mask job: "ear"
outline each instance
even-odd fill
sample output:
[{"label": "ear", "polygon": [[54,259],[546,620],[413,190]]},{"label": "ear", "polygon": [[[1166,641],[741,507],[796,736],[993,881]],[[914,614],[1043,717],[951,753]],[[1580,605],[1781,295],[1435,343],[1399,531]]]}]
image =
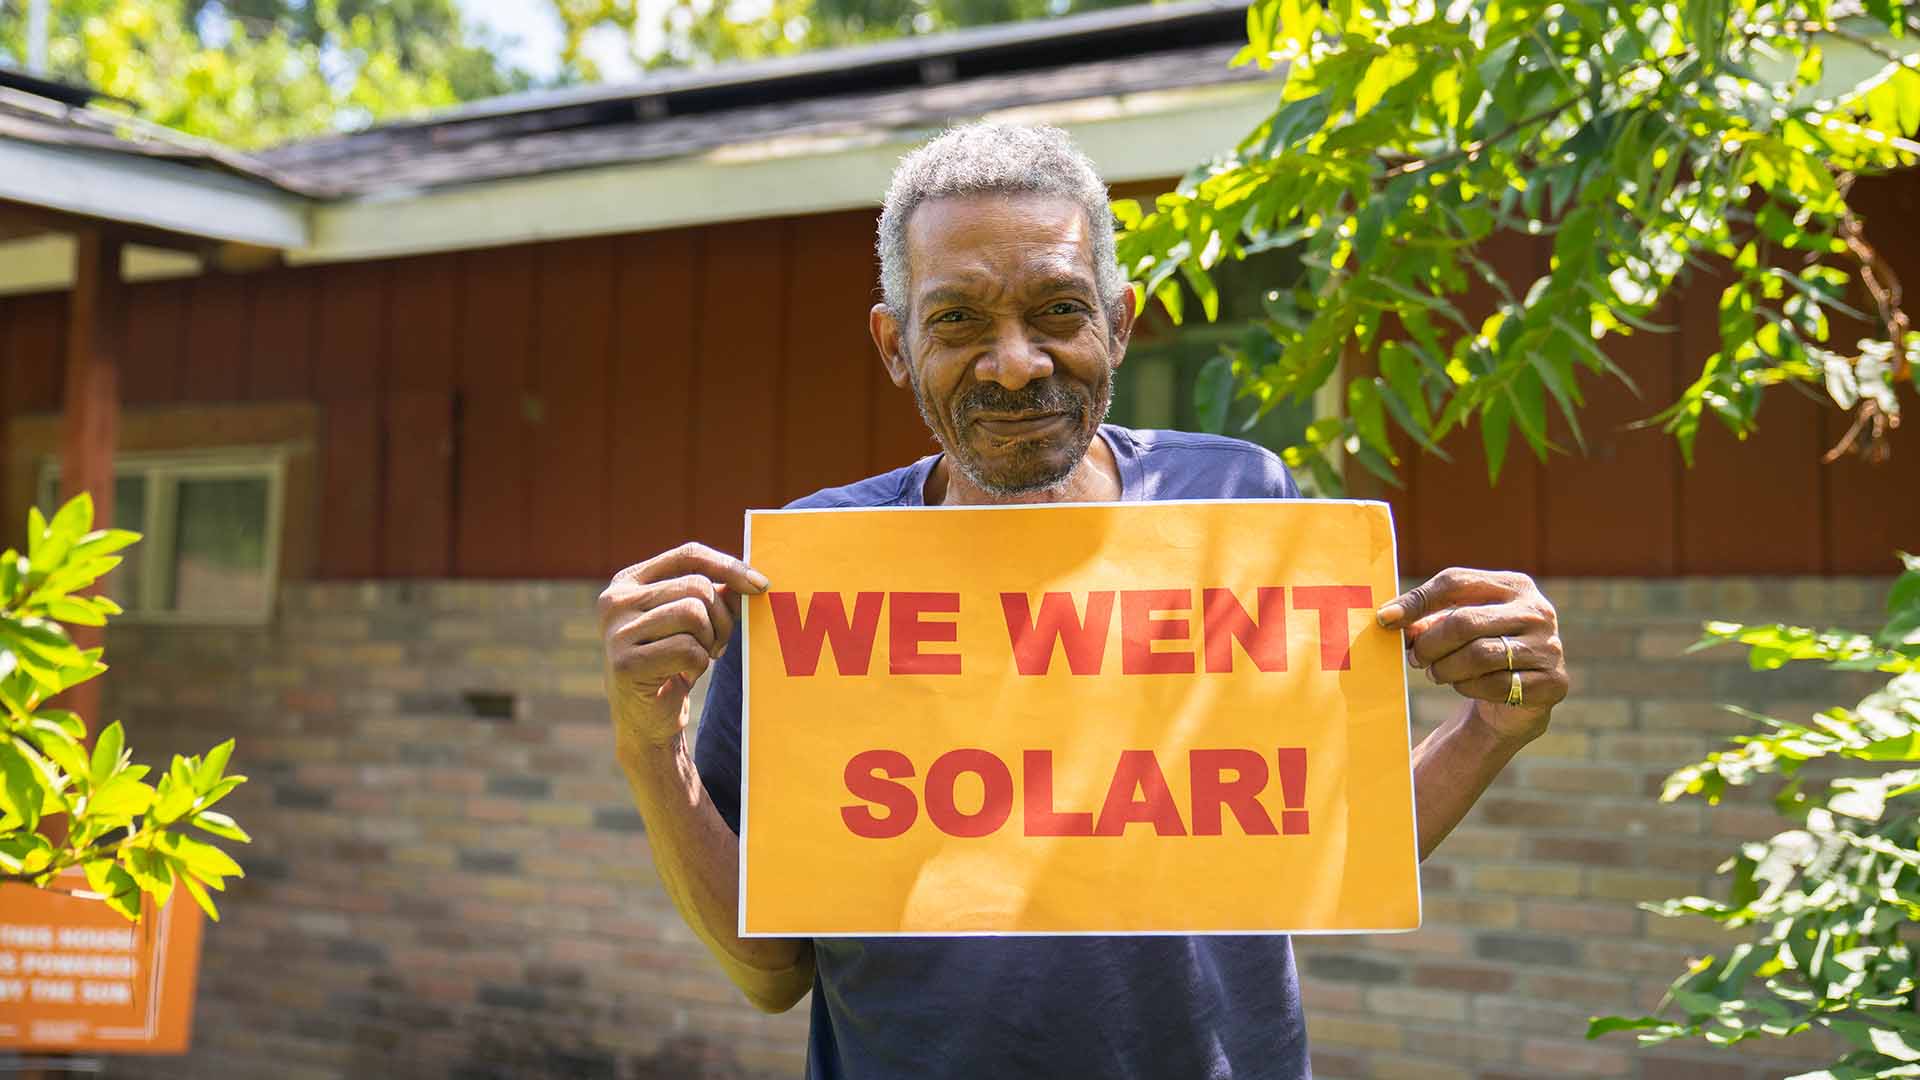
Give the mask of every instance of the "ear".
[{"label": "ear", "polygon": [[1135,288],[1131,283],[1124,287],[1109,316],[1113,355],[1112,366],[1117,368],[1123,361],[1135,323],[1136,315],[1136,299]]},{"label": "ear", "polygon": [[905,388],[911,385],[909,365],[903,340],[904,329],[885,303],[874,305],[870,311],[870,332],[884,366],[891,380],[897,387]]}]

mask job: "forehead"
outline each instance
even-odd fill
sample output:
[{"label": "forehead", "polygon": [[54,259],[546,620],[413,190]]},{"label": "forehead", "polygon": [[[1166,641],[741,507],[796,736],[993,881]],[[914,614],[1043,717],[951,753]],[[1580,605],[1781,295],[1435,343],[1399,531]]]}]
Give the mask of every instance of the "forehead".
[{"label": "forehead", "polygon": [[1034,275],[1084,277],[1089,287],[1094,284],[1092,234],[1083,208],[1070,198],[1040,194],[993,194],[931,199],[913,210],[906,233],[910,280],[915,293],[969,278],[987,278],[1007,282]]}]

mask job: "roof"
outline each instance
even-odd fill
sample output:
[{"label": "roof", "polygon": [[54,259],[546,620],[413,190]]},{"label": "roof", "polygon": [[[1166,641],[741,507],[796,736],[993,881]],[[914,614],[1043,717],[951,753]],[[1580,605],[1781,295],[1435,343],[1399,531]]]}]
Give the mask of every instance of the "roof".
[{"label": "roof", "polygon": [[86,107],[85,101],[105,97],[87,89],[51,82],[0,68],[0,139],[125,155],[195,167],[264,182],[288,192],[304,193],[299,181],[250,156],[117,111]]},{"label": "roof", "polygon": [[426,119],[386,125],[362,133],[305,141],[260,154],[260,160],[325,198],[381,195],[590,167],[665,160],[773,138],[851,138],[941,127],[954,120],[1017,106],[1272,79],[1271,72],[1226,66],[1245,39],[1244,7],[1215,0],[1192,3],[1134,7],[1013,25],[987,27],[777,60],[665,75],[619,86],[593,86],[517,95],[469,104]]}]

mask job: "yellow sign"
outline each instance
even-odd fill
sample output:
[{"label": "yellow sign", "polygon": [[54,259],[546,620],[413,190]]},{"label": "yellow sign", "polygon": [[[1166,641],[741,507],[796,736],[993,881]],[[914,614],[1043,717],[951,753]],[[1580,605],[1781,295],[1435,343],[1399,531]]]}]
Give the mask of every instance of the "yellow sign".
[{"label": "yellow sign", "polygon": [[1418,927],[1419,900],[1404,662],[1398,633],[1378,628],[1372,612],[1397,593],[1392,521],[1385,504],[1296,500],[919,509],[754,511],[747,516],[747,560],[772,581],[771,591],[747,602],[741,933],[774,936],[1024,933],[1389,931]]}]

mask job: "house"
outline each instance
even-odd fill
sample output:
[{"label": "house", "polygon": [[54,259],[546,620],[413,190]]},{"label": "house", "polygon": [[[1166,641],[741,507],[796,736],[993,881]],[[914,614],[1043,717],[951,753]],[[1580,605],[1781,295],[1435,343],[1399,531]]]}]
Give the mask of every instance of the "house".
[{"label": "house", "polygon": [[[739,1002],[659,892],[637,817],[610,757],[591,600],[613,570],[689,537],[737,551],[742,513],[907,462],[933,448],[907,397],[884,379],[867,339],[876,205],[897,156],[950,121],[993,114],[1065,125],[1122,193],[1151,194],[1265,117],[1279,85],[1271,75],[1226,65],[1245,33],[1241,7],[1208,2],[1134,8],[605,86],[522,95],[249,156],[133,125],[22,79],[0,84],[0,522],[74,480],[150,537],[114,589],[130,610],[111,630],[103,710],[150,756],[238,736],[236,814],[257,839],[205,947],[196,1049],[187,1059],[114,1062],[123,1075],[793,1076],[799,1069],[805,1011],[765,1018]],[[1899,432],[1891,467],[1819,463],[1845,418],[1779,393],[1746,445],[1710,432],[1689,471],[1664,435],[1622,426],[1672,399],[1715,332],[1711,305],[1688,305],[1675,335],[1632,337],[1613,352],[1648,395],[1593,383],[1586,455],[1513,460],[1495,489],[1471,440],[1451,462],[1411,457],[1394,504],[1407,576],[1462,562],[1533,571],[1562,609],[1577,695],[1426,869],[1427,930],[1401,938],[1315,940],[1300,949],[1319,1074],[1539,1075],[1545,1067],[1646,1078],[1698,1067],[1689,1052],[1580,1041],[1586,1015],[1650,1007],[1700,933],[1638,913],[1632,902],[1701,890],[1733,838],[1770,827],[1764,806],[1657,805],[1657,778],[1745,724],[1715,702],[1792,710],[1837,700],[1856,684],[1816,677],[1757,682],[1733,656],[1678,657],[1705,616],[1869,624],[1895,547],[1920,542],[1913,425]],[[1178,424],[1195,332],[1158,328],[1123,367],[1116,419]],[[1917,189],[1909,176],[1870,189],[1869,212],[1910,221]],[[1542,248],[1515,239],[1506,264],[1545,266]],[[1420,691],[1417,722],[1436,724],[1447,699]],[[1913,250],[1886,249],[1908,281],[1920,281]]]}]

